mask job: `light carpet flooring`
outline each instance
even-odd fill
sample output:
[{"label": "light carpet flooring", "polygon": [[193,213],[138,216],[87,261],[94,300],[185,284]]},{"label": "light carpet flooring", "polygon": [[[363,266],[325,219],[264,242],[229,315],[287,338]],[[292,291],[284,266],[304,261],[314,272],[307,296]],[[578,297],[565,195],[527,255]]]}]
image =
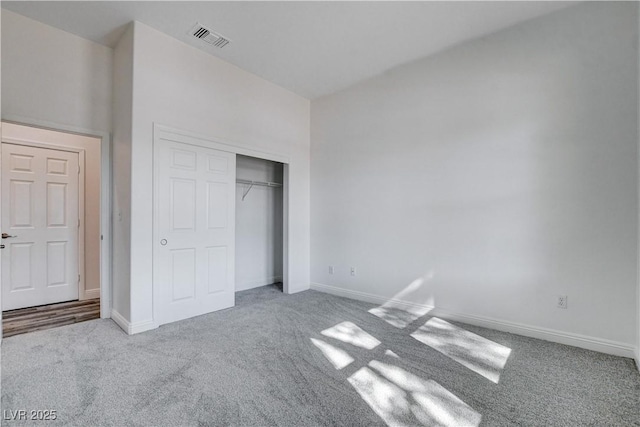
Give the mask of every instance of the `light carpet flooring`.
[{"label": "light carpet flooring", "polygon": [[6,338],[2,345],[2,418],[7,418],[10,410],[57,410],[57,421],[2,421],[3,425],[148,426],[206,426],[210,425],[277,426],[465,425],[594,426],[619,426],[640,425],[640,378],[632,360],[424,316],[416,318],[369,304],[311,291],[290,295],[283,295],[274,285],[237,294],[237,307],[168,325],[134,336],[126,336],[110,319],[97,320]]}]

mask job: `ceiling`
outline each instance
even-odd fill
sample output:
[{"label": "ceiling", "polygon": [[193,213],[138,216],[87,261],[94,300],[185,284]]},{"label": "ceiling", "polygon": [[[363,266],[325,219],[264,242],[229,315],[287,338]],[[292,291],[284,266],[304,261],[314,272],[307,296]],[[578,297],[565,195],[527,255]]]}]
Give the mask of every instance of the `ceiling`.
[{"label": "ceiling", "polygon": [[[2,1],[3,8],[105,45],[113,47],[129,22],[137,20],[186,43],[225,60],[309,99],[313,99],[339,90],[400,65],[442,50],[454,45],[568,6],[575,3],[543,1],[486,2],[482,1],[458,2],[431,1],[415,2],[271,2],[103,1],[43,1]],[[192,37],[187,33],[198,22],[232,40],[224,49],[218,49]]]}]

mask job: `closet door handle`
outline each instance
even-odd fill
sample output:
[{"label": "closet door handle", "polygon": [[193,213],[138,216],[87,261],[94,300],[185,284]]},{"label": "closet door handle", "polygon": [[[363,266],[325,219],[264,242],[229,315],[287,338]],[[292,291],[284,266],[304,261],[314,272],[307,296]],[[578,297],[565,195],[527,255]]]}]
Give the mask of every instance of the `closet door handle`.
[{"label": "closet door handle", "polygon": [[166,239],[162,239],[160,242],[161,245],[164,246],[167,244],[167,240]]}]

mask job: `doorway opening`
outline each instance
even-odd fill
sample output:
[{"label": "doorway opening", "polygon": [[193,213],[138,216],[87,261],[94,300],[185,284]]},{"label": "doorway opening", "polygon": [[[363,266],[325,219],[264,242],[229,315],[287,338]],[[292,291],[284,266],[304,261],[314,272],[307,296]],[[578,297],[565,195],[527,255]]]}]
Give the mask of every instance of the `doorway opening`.
[{"label": "doorway opening", "polygon": [[102,272],[102,159],[101,138],[10,123],[3,123],[2,144],[0,218],[2,230],[2,242],[0,272],[2,282],[1,299],[4,337],[100,318]]},{"label": "doorway opening", "polygon": [[236,161],[236,269],[235,282],[236,298],[244,298],[252,294],[250,290],[268,286],[272,291],[283,292],[283,275],[284,267],[283,246],[284,230],[283,226],[284,204],[283,190],[284,168],[283,163],[237,154]]}]

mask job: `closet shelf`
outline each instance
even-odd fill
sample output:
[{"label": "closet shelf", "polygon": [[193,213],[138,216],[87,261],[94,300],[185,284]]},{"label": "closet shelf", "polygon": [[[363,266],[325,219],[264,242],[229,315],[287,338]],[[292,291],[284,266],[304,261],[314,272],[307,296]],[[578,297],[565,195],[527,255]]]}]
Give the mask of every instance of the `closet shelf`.
[{"label": "closet shelf", "polygon": [[242,184],[244,185],[248,185],[248,187],[244,192],[242,198],[242,200],[244,200],[246,196],[254,185],[270,187],[282,187],[282,183],[263,181],[257,181],[241,179],[236,179],[236,183]]}]

